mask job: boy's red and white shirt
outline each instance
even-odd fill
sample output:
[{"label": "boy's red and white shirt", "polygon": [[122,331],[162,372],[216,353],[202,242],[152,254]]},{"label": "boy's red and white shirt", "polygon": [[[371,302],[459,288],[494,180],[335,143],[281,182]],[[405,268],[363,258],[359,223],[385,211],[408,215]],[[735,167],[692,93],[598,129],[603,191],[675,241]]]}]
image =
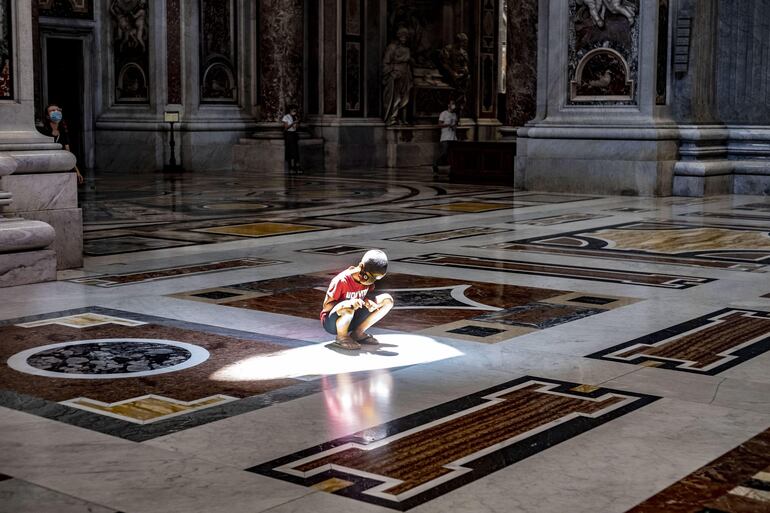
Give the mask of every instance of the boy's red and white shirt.
[{"label": "boy's red and white shirt", "polygon": [[[326,292],[326,296],[335,302],[351,299],[364,299],[369,292],[374,289],[374,285],[363,285],[354,280],[352,276],[354,268],[350,268],[340,273],[333,278]],[[321,311],[321,319],[323,320],[328,313]]]}]

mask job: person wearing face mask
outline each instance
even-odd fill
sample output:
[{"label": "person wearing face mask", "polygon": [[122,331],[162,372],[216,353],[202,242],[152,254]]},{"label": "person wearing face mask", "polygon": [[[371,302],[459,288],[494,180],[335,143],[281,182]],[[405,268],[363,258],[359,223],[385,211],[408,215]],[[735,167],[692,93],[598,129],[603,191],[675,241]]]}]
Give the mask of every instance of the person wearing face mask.
[{"label": "person wearing face mask", "polygon": [[[43,134],[48,136],[53,137],[55,143],[60,143],[65,151],[70,151],[69,138],[66,123],[63,119],[62,109],[56,104],[49,104],[46,110],[44,125],[42,130]],[[81,184],[85,181],[76,164],[74,171],[76,172],[78,184]]]},{"label": "person wearing face mask", "polygon": [[450,142],[457,140],[456,129],[458,122],[458,117],[456,113],[456,104],[454,100],[450,100],[446,110],[442,112],[439,117],[439,125],[441,129],[439,152],[437,153],[433,163],[433,170],[434,174],[438,174],[438,166],[442,163],[447,161],[449,146]]}]

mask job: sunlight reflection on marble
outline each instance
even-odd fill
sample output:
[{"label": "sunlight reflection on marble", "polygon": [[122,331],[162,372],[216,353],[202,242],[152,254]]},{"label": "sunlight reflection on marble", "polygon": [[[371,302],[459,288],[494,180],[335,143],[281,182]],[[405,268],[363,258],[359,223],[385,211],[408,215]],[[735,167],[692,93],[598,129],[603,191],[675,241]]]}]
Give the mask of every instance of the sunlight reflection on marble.
[{"label": "sunlight reflection on marble", "polygon": [[407,334],[378,334],[379,345],[366,346],[358,351],[350,351],[333,348],[324,343],[282,351],[266,355],[260,355],[245,359],[228,366],[212,374],[211,379],[217,381],[246,381],[328,375],[393,368],[442,360],[459,356],[464,354],[451,346],[440,343],[429,337]]},{"label": "sunlight reflection on marble", "polygon": [[355,381],[352,375],[346,374],[339,375],[336,380],[336,386],[324,386],[323,393],[324,403],[326,407],[328,421],[335,426],[336,431],[347,432],[355,430],[356,426],[367,425],[375,425],[383,421],[383,414],[390,410],[393,385],[393,377],[388,370],[374,370],[370,378],[362,381]]}]

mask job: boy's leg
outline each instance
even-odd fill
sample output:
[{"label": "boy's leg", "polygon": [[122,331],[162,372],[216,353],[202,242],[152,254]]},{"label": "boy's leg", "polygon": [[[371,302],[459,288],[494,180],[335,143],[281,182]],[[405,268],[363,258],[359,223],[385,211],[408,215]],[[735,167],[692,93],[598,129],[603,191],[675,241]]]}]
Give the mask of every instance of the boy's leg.
[{"label": "boy's leg", "polygon": [[357,311],[351,308],[341,308],[333,314],[329,315],[337,318],[333,321],[335,322],[336,332],[336,344],[347,349],[359,349],[360,345],[355,340],[351,338],[349,333],[351,322],[352,322]]},{"label": "boy's leg", "polygon": [[376,296],[374,302],[381,306],[373,312],[364,311],[369,314],[358,322],[353,322],[352,327],[349,323],[348,327],[352,330],[351,336],[354,340],[365,343],[377,343],[376,339],[370,335],[366,334],[366,330],[375,324],[387,315],[394,305],[393,297],[390,294],[384,293]]}]

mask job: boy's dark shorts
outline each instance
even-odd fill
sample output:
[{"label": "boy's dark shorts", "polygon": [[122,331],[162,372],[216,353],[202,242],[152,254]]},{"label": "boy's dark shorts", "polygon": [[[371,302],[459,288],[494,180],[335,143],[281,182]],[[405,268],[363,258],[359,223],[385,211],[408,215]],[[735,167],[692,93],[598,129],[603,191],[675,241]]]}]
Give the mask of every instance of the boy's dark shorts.
[{"label": "boy's dark shorts", "polygon": [[[355,311],[354,315],[348,330],[349,334],[353,332],[371,313],[367,308],[361,307]],[[329,334],[336,335],[337,333],[336,323],[339,316],[336,312],[327,315],[323,322],[323,327]]]}]

